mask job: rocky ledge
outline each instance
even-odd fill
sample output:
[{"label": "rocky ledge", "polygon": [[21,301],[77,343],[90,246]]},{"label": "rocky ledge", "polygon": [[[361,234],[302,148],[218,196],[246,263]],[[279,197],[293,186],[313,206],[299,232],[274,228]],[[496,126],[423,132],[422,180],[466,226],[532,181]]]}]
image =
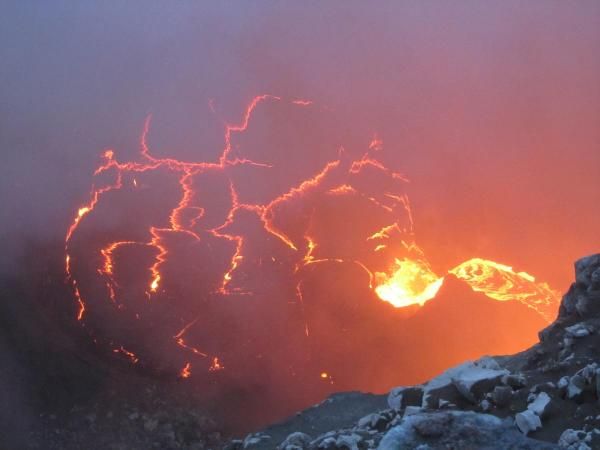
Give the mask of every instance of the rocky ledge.
[{"label": "rocky ledge", "polygon": [[576,280],[563,298],[556,321],[539,334],[540,342],[524,352],[512,356],[486,357],[454,367],[421,385],[393,388],[386,397],[355,393],[338,394],[282,423],[228,444],[227,450],[250,449],[306,450],[421,449],[553,449],[557,448],[586,450],[600,447],[600,253],[579,259],[575,264]]}]

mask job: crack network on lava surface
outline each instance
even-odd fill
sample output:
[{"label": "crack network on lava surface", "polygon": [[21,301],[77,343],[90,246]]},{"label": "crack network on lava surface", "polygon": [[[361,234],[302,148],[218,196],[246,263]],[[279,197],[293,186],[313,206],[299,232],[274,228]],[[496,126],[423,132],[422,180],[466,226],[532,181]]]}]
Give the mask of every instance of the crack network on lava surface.
[{"label": "crack network on lava surface", "polygon": [[[221,154],[213,162],[190,162],[154,156],[148,145],[151,116],[146,119],[141,137],[139,158],[134,161],[119,161],[114,150],[105,150],[101,163],[94,172],[95,179],[111,173],[112,181],[91,189],[89,201],[79,208],[65,235],[65,270],[78,306],[77,319],[84,323],[90,307],[74,269],[73,240],[84,220],[92,214],[105,197],[126,187],[137,189],[139,175],[161,170],[177,176],[179,200],[170,210],[164,226],[148,226],[145,240],[118,240],[110,242],[99,250],[97,273],[103,279],[108,298],[115,307],[122,307],[118,294],[121,287],[115,278],[116,261],[115,254],[127,248],[146,248],[154,251],[154,259],[147,269],[146,298],[150,303],[162,291],[165,278],[163,270],[170,257],[169,235],[182,234],[196,242],[202,241],[204,234],[231,244],[233,249],[213,295],[227,296],[243,294],[242,289],[233,286],[245,257],[249,238],[235,231],[236,218],[241,214],[252,214],[260,223],[264,232],[296,255],[293,270],[295,281],[294,293],[303,309],[303,273],[310,267],[328,263],[348,263],[360,268],[367,276],[369,287],[383,300],[397,307],[424,303],[434,298],[444,279],[433,272],[420,248],[414,242],[413,217],[408,196],[392,188],[371,188],[362,180],[372,175],[390,180],[389,186],[401,186],[409,181],[405,176],[385,166],[376,156],[383,151],[383,141],[375,135],[361,157],[353,159],[341,148],[337,151],[337,157],[327,162],[307,178],[264,203],[245,203],[241,198],[232,169],[249,166],[269,170],[274,169],[272,162],[243,158],[233,144],[233,137],[247,132],[255,110],[265,103],[285,102],[295,108],[312,108],[315,104],[310,100],[286,99],[266,94],[252,98],[238,123],[225,123]],[[323,246],[308,219],[300,237],[278,224],[278,210],[297,200],[309,197],[316,193],[333,200],[337,198],[357,198],[393,220],[369,230],[360,240],[368,249],[368,257],[365,261],[361,255],[318,253]],[[450,270],[451,274],[467,282],[472,288],[498,300],[518,299],[547,317],[557,299],[557,294],[546,285],[538,283],[526,272],[515,272],[508,266],[480,259],[472,259]],[[196,187],[199,177],[215,172],[226,179],[230,207],[223,222],[203,228],[198,225],[208,210],[198,201],[201,196]],[[220,357],[189,344],[185,335],[198,322],[196,317],[172,333],[173,342],[184,351],[206,360],[210,371],[221,371],[224,367]],[[392,258],[392,263],[382,270],[369,263],[383,253],[399,249],[404,251],[405,255]],[[120,344],[115,344],[114,352],[125,356],[136,364],[140,358]],[[192,365],[188,360],[179,373],[182,378],[190,378]],[[311,325],[304,320],[304,334],[309,337]]]}]

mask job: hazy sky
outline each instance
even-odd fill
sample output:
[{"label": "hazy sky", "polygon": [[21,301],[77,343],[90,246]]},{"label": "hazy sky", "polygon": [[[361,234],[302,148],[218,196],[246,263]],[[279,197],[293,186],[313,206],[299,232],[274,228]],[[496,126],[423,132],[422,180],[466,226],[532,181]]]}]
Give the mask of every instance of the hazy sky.
[{"label": "hazy sky", "polygon": [[418,238],[439,272],[470,257],[480,256],[515,265],[548,280],[564,291],[571,276],[572,259],[600,248],[600,3],[594,1],[442,2],[185,2],[0,1],[0,233],[11,254],[19,244],[13,233],[59,240],[78,205],[86,199],[91,173],[101,151],[109,146],[123,153],[134,152],[145,115],[154,113],[153,144],[181,157],[202,159],[218,148],[220,133],[206,104],[213,98],[221,116],[236,119],[249,97],[263,92],[314,99],[339,113],[340,126],[377,131],[386,144],[386,162],[409,176]]}]

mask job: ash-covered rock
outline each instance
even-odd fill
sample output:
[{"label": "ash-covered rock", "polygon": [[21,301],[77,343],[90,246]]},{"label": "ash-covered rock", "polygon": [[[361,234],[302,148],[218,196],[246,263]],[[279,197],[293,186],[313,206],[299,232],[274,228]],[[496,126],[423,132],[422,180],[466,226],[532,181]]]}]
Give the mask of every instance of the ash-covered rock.
[{"label": "ash-covered rock", "polygon": [[560,448],[572,450],[591,450],[590,444],[592,444],[593,438],[593,433],[580,430],[566,429],[562,434],[559,439],[558,444]]},{"label": "ash-covered rock", "polygon": [[465,449],[552,449],[559,447],[552,444],[542,442],[527,438],[517,431],[510,419],[500,419],[492,415],[472,412],[454,411],[421,413],[407,417],[402,423],[388,432],[383,438],[377,448],[381,450],[450,448]]},{"label": "ash-covered rock", "polygon": [[[551,326],[560,325],[561,321],[577,316],[581,319],[592,318],[597,318],[600,311],[600,254],[595,254],[579,259],[575,264],[575,270],[576,280],[562,299],[557,322]],[[562,328],[566,331],[566,326]]]},{"label": "ash-covered rock", "polygon": [[412,387],[398,387],[394,388],[389,392],[387,400],[388,405],[391,409],[398,410],[405,408],[408,406],[416,406],[422,404],[423,394],[423,388],[420,386],[414,386]]},{"label": "ash-covered rock", "polygon": [[500,383],[504,376],[510,373],[506,370],[501,368],[493,358],[486,357],[477,361],[471,362],[466,362],[458,366],[449,369],[445,372],[429,381],[425,386],[422,403],[423,408],[438,408],[440,405],[440,401],[450,402],[456,404],[461,403],[465,400],[474,404],[481,400],[484,394],[488,392]]},{"label": "ash-covered rock", "polygon": [[271,436],[265,433],[260,432],[256,433],[250,434],[243,440],[241,448],[247,450],[261,447],[263,443],[267,443],[271,440]]},{"label": "ash-covered rock", "polygon": [[291,434],[278,446],[278,450],[300,450],[305,448],[309,445],[312,440],[310,436],[305,433],[300,432],[296,432]]},{"label": "ash-covered rock", "polygon": [[325,402],[309,410],[313,421],[328,420],[332,427],[317,433],[296,420],[292,429],[280,424],[280,429],[288,429],[288,435],[262,443],[256,448],[298,450],[337,449],[352,450],[375,449],[505,449],[542,449],[565,448],[582,450],[600,448],[600,253],[580,259],[575,263],[576,279],[562,300],[558,316],[554,323],[540,332],[540,343],[519,354],[506,357],[486,357],[453,367],[423,385],[393,388],[386,397],[387,403],[376,410],[364,411],[364,405],[377,397],[364,395],[364,403],[356,393],[346,406],[361,411],[360,415],[345,410],[344,420],[331,420],[332,407]]}]

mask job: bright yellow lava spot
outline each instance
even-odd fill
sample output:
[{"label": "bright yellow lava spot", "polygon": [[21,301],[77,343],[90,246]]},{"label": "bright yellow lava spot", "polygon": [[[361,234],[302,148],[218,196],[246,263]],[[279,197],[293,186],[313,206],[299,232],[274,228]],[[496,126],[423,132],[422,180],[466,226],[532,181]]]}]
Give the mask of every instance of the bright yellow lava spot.
[{"label": "bright yellow lava spot", "polygon": [[160,278],[160,277],[161,276],[157,275],[150,285],[150,288],[154,293],[157,289],[159,284]]},{"label": "bright yellow lava spot", "polygon": [[426,262],[418,260],[412,260],[406,258],[395,260],[396,269],[391,276],[380,272],[376,272],[376,285],[375,292],[380,298],[396,307],[404,307],[416,304],[421,306],[436,295],[442,285],[444,278],[438,276],[434,273]]}]

